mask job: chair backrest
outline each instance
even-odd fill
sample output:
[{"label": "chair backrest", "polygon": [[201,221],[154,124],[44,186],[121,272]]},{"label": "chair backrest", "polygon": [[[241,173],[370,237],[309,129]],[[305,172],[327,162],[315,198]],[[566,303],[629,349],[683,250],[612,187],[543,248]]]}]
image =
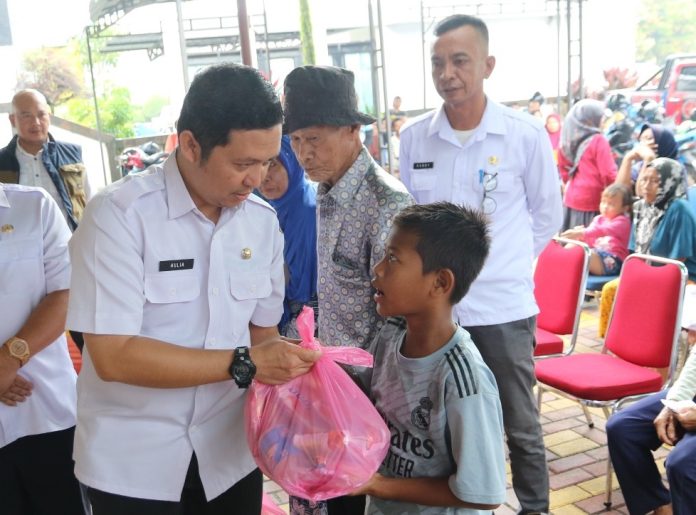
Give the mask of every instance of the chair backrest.
[{"label": "chair backrest", "polygon": [[540,310],[537,320],[537,326],[552,333],[564,335],[571,334],[576,331],[583,300],[589,265],[589,247],[581,242],[559,238],[551,241],[539,256],[534,273],[535,297]]},{"label": "chair backrest", "polygon": [[684,264],[678,261],[652,256],[634,254],[629,256],[623,264],[615,300],[605,339],[605,347],[618,357],[641,366],[659,368],[670,367],[668,381],[671,380],[676,362],[677,347],[676,343],[679,335],[682,305],[687,276],[687,270]]}]

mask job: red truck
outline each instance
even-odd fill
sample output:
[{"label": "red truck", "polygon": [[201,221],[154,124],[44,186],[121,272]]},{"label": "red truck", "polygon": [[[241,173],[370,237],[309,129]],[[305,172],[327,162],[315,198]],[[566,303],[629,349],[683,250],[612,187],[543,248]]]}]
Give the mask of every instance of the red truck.
[{"label": "red truck", "polygon": [[664,107],[666,118],[673,118],[675,126],[683,121],[689,119],[692,113],[696,108],[696,54],[675,54],[667,57],[664,65],[657,72],[641,85],[631,94],[630,99],[632,105],[647,100],[653,100]]}]

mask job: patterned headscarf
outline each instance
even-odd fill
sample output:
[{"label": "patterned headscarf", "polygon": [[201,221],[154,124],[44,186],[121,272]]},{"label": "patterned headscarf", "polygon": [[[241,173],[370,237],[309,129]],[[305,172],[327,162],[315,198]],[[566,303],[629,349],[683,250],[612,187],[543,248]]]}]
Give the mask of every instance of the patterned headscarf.
[{"label": "patterned headscarf", "polygon": [[579,101],[572,107],[567,115],[561,131],[561,150],[566,159],[574,165],[569,171],[570,175],[573,175],[581,158],[583,153],[593,136],[601,133],[600,125],[605,112],[604,104],[598,100],[588,99],[584,99]]},{"label": "patterned headscarf", "polygon": [[682,164],[672,159],[660,157],[650,162],[647,168],[653,168],[658,172],[660,183],[657,195],[653,204],[648,204],[643,198],[634,204],[635,252],[650,254],[650,245],[656,229],[665,213],[674,200],[686,197],[687,185],[685,169]]}]

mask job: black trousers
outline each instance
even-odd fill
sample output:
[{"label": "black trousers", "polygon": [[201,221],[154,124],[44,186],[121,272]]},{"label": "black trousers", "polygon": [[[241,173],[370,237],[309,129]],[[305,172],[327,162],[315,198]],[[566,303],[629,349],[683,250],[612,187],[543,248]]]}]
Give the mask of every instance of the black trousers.
[{"label": "black trousers", "polygon": [[84,513],[80,493],[79,485],[74,475],[74,464],[72,457],[74,427],[70,429],[23,437],[0,449],[0,512],[5,515],[79,515]]},{"label": "black trousers", "polygon": [[88,488],[88,496],[91,502],[93,515],[260,515],[261,510],[263,479],[260,470],[256,469],[219,496],[208,502],[206,500],[199,472],[197,460],[194,453],[188,470],[180,502],[176,502],[142,499],[123,496]]}]

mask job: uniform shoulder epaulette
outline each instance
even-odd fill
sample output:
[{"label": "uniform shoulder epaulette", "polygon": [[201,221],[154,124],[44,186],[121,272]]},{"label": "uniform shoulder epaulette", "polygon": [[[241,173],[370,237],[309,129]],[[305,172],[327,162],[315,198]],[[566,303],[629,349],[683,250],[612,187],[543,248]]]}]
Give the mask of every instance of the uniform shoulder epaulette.
[{"label": "uniform shoulder epaulette", "polygon": [[275,214],[276,212],[274,208],[267,202],[255,194],[251,194],[248,198],[247,201],[255,205],[257,205],[265,208],[269,210],[273,213]]},{"label": "uniform shoulder epaulette", "polygon": [[150,170],[138,174],[126,176],[125,178],[110,187],[111,191],[110,196],[114,204],[122,210],[125,211],[138,199],[152,192],[161,190],[165,188],[163,174],[155,170]]}]

